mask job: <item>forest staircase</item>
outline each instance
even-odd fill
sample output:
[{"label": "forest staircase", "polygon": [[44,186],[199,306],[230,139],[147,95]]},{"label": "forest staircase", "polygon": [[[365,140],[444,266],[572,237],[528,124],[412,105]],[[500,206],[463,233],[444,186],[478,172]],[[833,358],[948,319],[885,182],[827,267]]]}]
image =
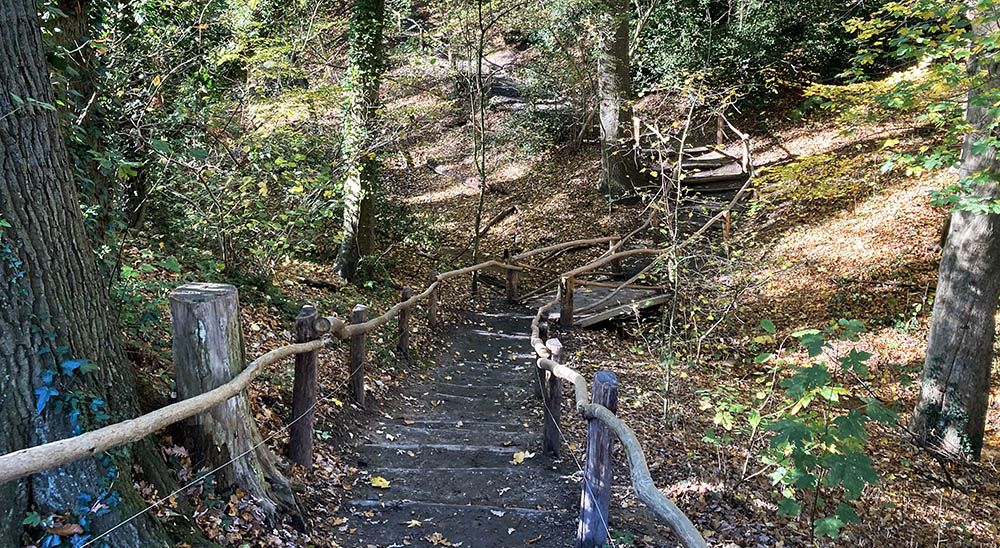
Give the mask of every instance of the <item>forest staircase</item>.
[{"label": "forest staircase", "polygon": [[[431,546],[445,541],[465,547],[511,546],[562,547],[575,537],[580,478],[571,460],[554,461],[543,453],[537,427],[541,418],[533,387],[537,379],[527,336],[532,316],[520,308],[506,313],[475,314],[467,317],[468,325],[455,331],[436,368],[426,382],[407,389],[401,397],[408,404],[387,414],[393,417],[378,421],[357,450],[355,465],[369,476],[388,480],[388,488],[375,487],[367,480],[354,487],[354,498],[342,507],[350,511],[347,531],[336,540],[344,546]],[[515,464],[515,453],[520,452],[531,456]]]}]

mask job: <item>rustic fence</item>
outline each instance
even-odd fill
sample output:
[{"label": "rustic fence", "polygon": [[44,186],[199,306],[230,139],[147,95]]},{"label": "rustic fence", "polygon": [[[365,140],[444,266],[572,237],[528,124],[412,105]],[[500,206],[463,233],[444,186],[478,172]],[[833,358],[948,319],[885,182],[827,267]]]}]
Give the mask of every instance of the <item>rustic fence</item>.
[{"label": "rustic fence", "polygon": [[[400,301],[380,316],[370,319],[368,307],[358,304],[351,312],[349,321],[336,315],[323,316],[312,306],[303,307],[295,321],[295,342],[267,352],[240,369],[242,345],[234,287],[214,284],[189,284],[177,289],[187,297],[172,303],[175,356],[186,352],[203,372],[189,390],[203,390],[177,402],[141,416],[69,438],[0,455],[0,485],[134,442],[176,423],[195,417],[212,415],[235,402],[246,407],[244,391],[268,366],[290,357],[295,357],[292,411],[289,427],[289,458],[293,462],[310,468],[313,458],[313,410],[317,402],[317,353],[335,338],[351,341],[347,384],[350,396],[362,409],[366,403],[364,381],[367,334],[398,317],[397,350],[404,356],[409,355],[409,333],[413,307],[426,300],[427,321],[432,328],[440,324],[438,305],[441,285],[448,280],[491,268],[505,271],[507,298],[518,301],[519,274],[528,269],[545,270],[525,263],[528,258],[543,257],[543,263],[571,250],[608,244],[608,250],[589,265],[560,274],[556,299],[541,307],[531,325],[531,343],[537,354],[539,389],[546,401],[544,447],[548,453],[558,453],[560,430],[559,404],[562,396],[562,380],[574,384],[576,407],[589,422],[586,477],[581,501],[580,546],[597,546],[607,535],[606,515],[610,492],[611,433],[621,441],[629,461],[633,487],[645,503],[676,532],[686,546],[704,546],[704,541],[684,515],[658,491],[650,478],[644,455],[633,432],[614,415],[617,384],[612,373],[599,373],[594,384],[593,401],[588,401],[586,381],[572,369],[560,364],[561,346],[557,339],[545,340],[540,333],[543,315],[561,301],[569,311],[569,325],[572,319],[572,287],[604,265],[615,267],[625,257],[665,253],[662,249],[619,250],[627,240],[649,226],[648,222],[624,238],[613,236],[567,242],[511,256],[504,262],[494,260],[440,274],[432,273],[427,288],[416,294],[409,288],[403,288]],[[223,468],[263,445],[260,440],[219,467]],[[205,335],[206,326],[224,326],[216,335]],[[176,325],[179,317],[186,317],[187,327]],[[245,445],[259,438],[258,434],[240,442]],[[215,345],[184,350],[185,345]],[[256,430],[252,417],[247,417],[254,434]],[[197,334],[186,338],[180,333]]]}]

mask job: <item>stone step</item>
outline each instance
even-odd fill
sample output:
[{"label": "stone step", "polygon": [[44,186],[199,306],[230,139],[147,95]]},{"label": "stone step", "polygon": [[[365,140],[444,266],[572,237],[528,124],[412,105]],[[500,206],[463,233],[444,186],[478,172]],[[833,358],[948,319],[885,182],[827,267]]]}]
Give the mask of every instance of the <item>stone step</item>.
[{"label": "stone step", "polygon": [[538,548],[563,548],[573,545],[576,529],[576,512],[569,509],[508,508],[485,505],[469,505],[445,504],[419,500],[382,503],[362,500],[350,502],[344,506],[356,512],[348,517],[347,530],[355,533],[339,533],[336,540],[343,546],[384,548],[407,546],[422,548],[440,547],[442,537],[454,545],[461,543],[461,548],[485,548],[527,546]]}]

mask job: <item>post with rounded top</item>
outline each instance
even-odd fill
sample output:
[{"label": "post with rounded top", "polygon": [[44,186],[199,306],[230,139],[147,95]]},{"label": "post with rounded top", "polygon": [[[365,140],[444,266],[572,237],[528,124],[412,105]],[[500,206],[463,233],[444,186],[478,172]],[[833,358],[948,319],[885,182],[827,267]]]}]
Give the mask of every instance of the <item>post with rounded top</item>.
[{"label": "post with rounded top", "polygon": [[[439,324],[438,313],[438,297],[439,295],[438,286],[435,286],[428,298],[428,326],[435,329]],[[429,275],[429,284],[436,284],[439,273],[433,269]]]},{"label": "post with rounded top", "polygon": [[[536,366],[532,368],[534,371],[532,382],[534,385],[535,396],[542,400],[544,396],[545,372],[546,371]],[[548,320],[542,320],[539,324],[539,337],[543,342],[548,340]]]},{"label": "post with rounded top", "polygon": [[[586,455],[576,548],[595,548],[605,546],[608,541],[608,512],[611,495],[612,469],[611,459],[614,436],[602,423],[595,419],[589,419],[588,427]],[[617,411],[618,385],[616,375],[609,371],[601,371],[595,375],[591,398],[592,403],[601,405],[613,412]]]},{"label": "post with rounded top", "polygon": [[[314,427],[314,407],[317,395],[317,370],[318,351],[296,354],[295,361],[292,410],[289,445],[289,456],[291,461],[311,469],[313,461]],[[317,309],[311,305],[304,305],[295,320],[296,343],[308,342],[318,338],[315,324],[318,317]]]},{"label": "post with rounded top", "polygon": [[[365,390],[364,386],[365,374],[364,360],[366,352],[365,348],[366,334],[362,332],[351,336],[350,349],[349,377],[350,383],[350,396],[360,407],[365,408]],[[366,322],[369,317],[369,309],[365,305],[357,304],[352,311],[351,325],[356,325]]]},{"label": "post with rounded top", "polygon": [[570,277],[564,277],[560,279],[561,300],[560,313],[560,326],[568,328],[573,326],[574,300],[574,294],[573,279]]},{"label": "post with rounded top", "polygon": [[[411,308],[403,308],[398,315],[398,320],[399,336],[397,345],[397,349],[402,359],[409,360],[410,355],[409,342]],[[412,297],[412,289],[409,287],[404,287],[401,291],[400,301],[404,302],[408,300]]]},{"label": "post with rounded top", "polygon": [[[543,452],[553,457],[559,457],[560,437],[560,428],[563,381],[551,372],[545,372],[539,369],[545,373],[544,404]],[[545,342],[551,354],[550,360],[562,364],[562,344],[556,337]]]}]

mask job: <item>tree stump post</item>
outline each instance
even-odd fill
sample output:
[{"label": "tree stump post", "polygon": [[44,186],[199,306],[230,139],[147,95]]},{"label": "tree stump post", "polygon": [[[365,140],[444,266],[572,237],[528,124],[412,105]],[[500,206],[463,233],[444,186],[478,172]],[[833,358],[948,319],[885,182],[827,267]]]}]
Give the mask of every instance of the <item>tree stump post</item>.
[{"label": "tree stump post", "polygon": [[[438,297],[439,295],[438,286],[435,286],[428,298],[428,324],[431,329],[435,328],[439,326],[438,309]],[[432,270],[429,276],[429,284],[433,284],[437,282],[439,274],[436,270]]]},{"label": "tree stump post", "polygon": [[[366,407],[364,382],[365,376],[366,333],[359,333],[351,336],[350,347],[349,380],[351,398],[362,408]],[[358,303],[352,310],[351,325],[356,325],[366,322],[369,316],[369,310],[367,306]]]},{"label": "tree stump post", "polygon": [[[531,382],[534,386],[535,397],[541,400],[544,396],[545,371],[537,366],[537,360],[535,366],[530,368],[533,370],[532,378]],[[539,324],[539,338],[543,341],[547,341],[548,337],[548,324],[547,320],[542,320]]]},{"label": "tree stump post", "polygon": [[[561,436],[560,431],[561,410],[563,387],[563,381],[551,372],[544,372],[546,379],[544,393],[544,406],[543,451],[556,459],[559,455],[560,440]],[[546,346],[551,353],[551,361],[562,364],[562,343],[556,338],[546,341]]]},{"label": "tree stump post", "polygon": [[[398,318],[399,337],[397,345],[397,349],[401,357],[405,360],[409,360],[410,356],[410,347],[409,343],[410,333],[410,324],[411,308],[405,308],[400,311]],[[400,303],[409,300],[412,296],[412,289],[409,287],[404,287],[401,291]]]},{"label": "tree stump post", "polygon": [[[313,462],[314,428],[314,407],[317,396],[317,371],[318,351],[296,354],[295,359],[292,411],[289,445],[289,456],[291,461],[311,470]],[[314,325],[318,317],[317,309],[311,305],[304,305],[295,320],[296,343],[308,342],[319,338]]]},{"label": "tree stump post", "polygon": [[[588,428],[584,475],[576,548],[595,548],[605,546],[609,538],[608,523],[608,512],[611,495],[613,434],[599,421],[592,419],[588,421]],[[591,402],[602,405],[614,413],[617,409],[618,387],[616,375],[609,371],[601,371],[595,375],[592,391]]]},{"label": "tree stump post", "polygon": [[[239,313],[238,290],[230,284],[189,283],[174,290],[169,296],[173,340],[172,344],[177,392],[180,399],[191,398],[223,385],[239,373],[246,365]],[[273,524],[283,512],[301,518],[301,512],[287,479],[278,468],[278,459],[263,443],[245,394],[241,394],[193,418],[188,429],[196,454],[212,468],[221,467],[216,476],[221,486],[238,486],[259,502]]]},{"label": "tree stump post", "polygon": [[661,224],[661,211],[656,210],[654,205],[654,211],[652,216],[650,229],[651,233],[651,240],[654,247],[659,245],[662,241]]},{"label": "tree stump post", "polygon": [[572,327],[573,323],[574,303],[574,288],[573,279],[569,277],[563,277],[560,281],[561,296],[560,319],[560,326],[566,328]]}]

